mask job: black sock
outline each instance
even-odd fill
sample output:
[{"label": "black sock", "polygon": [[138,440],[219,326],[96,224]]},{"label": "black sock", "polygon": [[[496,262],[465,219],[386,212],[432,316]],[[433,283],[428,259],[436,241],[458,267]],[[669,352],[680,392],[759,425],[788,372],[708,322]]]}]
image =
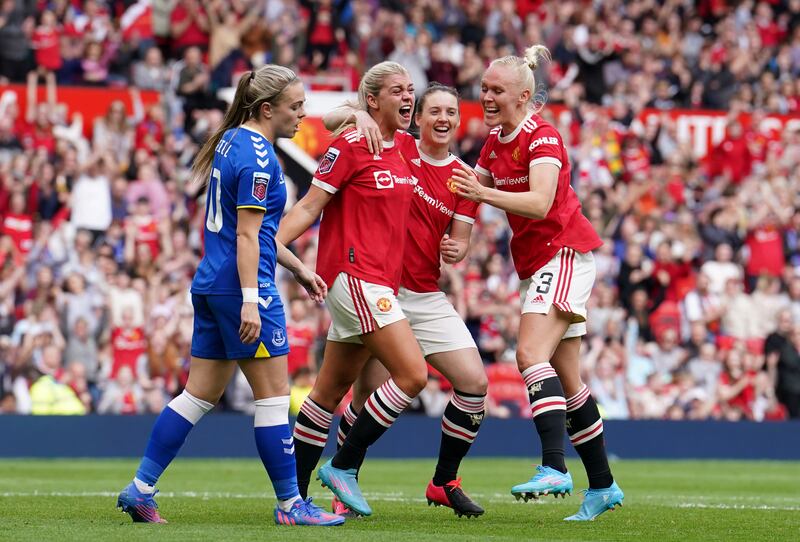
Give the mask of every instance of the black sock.
[{"label": "black sock", "polygon": [[566,403],[562,386],[554,369],[548,364],[536,364],[525,370],[522,375],[528,389],[533,419],[542,444],[542,465],[553,468],[563,473],[567,471],[565,463],[564,446],[564,429],[566,425]]},{"label": "black sock", "polygon": [[340,469],[358,469],[362,463],[368,447],[376,441],[394,422],[400,414],[408,405],[412,399],[399,389],[392,379],[389,379],[370,395],[339,450],[332,460],[333,467]]},{"label": "black sock", "polygon": [[596,404],[589,391],[588,387],[584,386],[574,397],[567,399],[567,432],[574,447],[581,458],[588,476],[590,489],[600,489],[610,487],[613,481],[605,448],[603,433],[603,424]]},{"label": "black sock", "polygon": [[306,499],[311,475],[317,465],[324,449],[332,420],[333,414],[319,405],[309,398],[306,398],[298,414],[293,431],[294,440],[298,488],[302,498]]},{"label": "black sock", "polygon": [[434,485],[441,486],[456,479],[458,470],[462,460],[468,452],[476,436],[484,416],[485,406],[485,395],[470,394],[453,390],[453,394],[445,410],[442,420],[442,432],[439,456],[433,480]]}]

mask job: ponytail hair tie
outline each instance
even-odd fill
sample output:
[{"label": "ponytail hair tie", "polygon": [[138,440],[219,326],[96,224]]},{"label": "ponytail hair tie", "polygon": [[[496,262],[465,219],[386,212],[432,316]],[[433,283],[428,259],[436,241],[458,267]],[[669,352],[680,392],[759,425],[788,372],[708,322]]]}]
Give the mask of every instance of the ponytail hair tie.
[{"label": "ponytail hair tie", "polygon": [[251,70],[251,74],[250,72],[248,83],[252,82],[254,80],[255,76],[255,70]]}]

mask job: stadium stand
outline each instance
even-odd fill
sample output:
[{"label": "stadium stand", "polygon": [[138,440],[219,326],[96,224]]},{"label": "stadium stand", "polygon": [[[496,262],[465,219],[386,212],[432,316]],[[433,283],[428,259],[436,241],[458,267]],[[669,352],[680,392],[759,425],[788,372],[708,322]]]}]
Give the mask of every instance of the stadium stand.
[{"label": "stadium stand", "polygon": [[[296,68],[312,89],[351,91],[365,67],[388,58],[405,64],[419,89],[433,80],[457,86],[466,101],[478,99],[481,75],[488,61],[541,41],[553,52],[553,62],[538,75],[551,114],[570,148],[576,191],[605,245],[597,252],[598,273],[584,349],[584,377],[607,419],[777,420],[800,417],[800,1],[613,0],[600,3],[529,0],[151,0],[6,0],[0,4],[0,185],[0,413],[157,413],[185,382],[193,320],[187,287],[199,258],[202,204],[188,168],[199,145],[220,121],[225,103],[217,94],[249,68],[271,61]],[[517,416],[528,408],[513,390],[518,293],[507,245],[509,232],[502,214],[483,206],[468,260],[444,273],[444,286],[475,335],[490,376],[491,416]],[[329,317],[284,276],[283,285],[290,310],[291,369],[316,368]],[[480,120],[465,117],[458,152],[473,164],[485,134]],[[247,403],[247,386],[237,379],[226,392],[223,408],[237,410]],[[294,248],[310,264],[316,252],[314,235],[307,235]],[[688,125],[680,119],[683,109],[717,120]],[[426,392],[446,394],[447,385],[435,381]]]}]

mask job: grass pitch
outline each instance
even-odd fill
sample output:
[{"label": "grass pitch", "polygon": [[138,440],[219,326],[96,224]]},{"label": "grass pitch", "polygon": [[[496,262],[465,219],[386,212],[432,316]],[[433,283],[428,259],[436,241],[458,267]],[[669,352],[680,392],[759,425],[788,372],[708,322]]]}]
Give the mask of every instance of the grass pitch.
[{"label": "grass pitch", "polygon": [[[578,509],[581,497],[577,492],[565,500],[549,498],[527,504],[515,501],[508,491],[512,485],[528,478],[532,472],[530,461],[506,459],[467,459],[462,468],[465,489],[488,510],[485,516],[477,519],[457,518],[450,509],[427,507],[423,493],[433,470],[434,460],[368,461],[362,473],[362,487],[374,511],[373,517],[351,520],[339,528],[277,527],[272,521],[273,494],[259,460],[191,460],[178,458],[160,481],[159,506],[169,525],[135,525],[115,508],[117,492],[128,483],[138,463],[131,460],[0,460],[0,540],[198,541],[209,540],[375,541],[379,542],[448,540],[469,541],[647,541],[779,541],[800,539],[800,462],[620,461],[611,466],[626,495],[624,507],[585,524],[561,521]],[[569,463],[577,489],[586,487],[586,480],[579,462]],[[311,492],[317,502],[329,507],[330,493],[314,484]]]}]

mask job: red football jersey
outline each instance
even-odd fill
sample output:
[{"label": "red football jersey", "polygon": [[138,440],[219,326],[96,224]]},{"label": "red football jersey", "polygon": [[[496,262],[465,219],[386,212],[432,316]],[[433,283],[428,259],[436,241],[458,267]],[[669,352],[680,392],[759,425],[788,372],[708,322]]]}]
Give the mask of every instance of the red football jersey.
[{"label": "red football jersey", "polygon": [[142,328],[134,328],[127,330],[123,328],[117,327],[112,329],[111,336],[112,358],[112,368],[110,378],[115,379],[120,369],[124,366],[130,367],[134,374],[137,375],[137,364],[139,357],[145,353],[147,349],[148,343]]},{"label": "red football jersey", "polygon": [[339,272],[345,272],[368,282],[389,287],[397,291],[401,277],[408,212],[416,181],[399,149],[409,144],[403,138],[413,141],[413,137],[404,132],[398,131],[392,144],[384,143],[384,150],[379,156],[369,153],[366,144],[353,128],[346,131],[333,141],[320,162],[312,184],[334,195],[324,210],[320,226],[317,271],[330,288]]},{"label": "red football jersey", "polygon": [[405,145],[401,150],[410,164],[411,172],[417,180],[412,199],[405,245],[404,261],[401,285],[409,290],[422,293],[439,291],[438,281],[440,276],[440,243],[452,220],[461,220],[473,225],[477,212],[478,204],[453,193],[448,187],[453,169],[464,164],[458,158],[451,154],[445,160],[437,160],[424,154],[414,141],[414,145]]},{"label": "red football jersey", "polygon": [[510,134],[502,136],[500,126],[491,131],[483,147],[475,169],[482,174],[491,177],[496,188],[503,191],[519,193],[529,191],[529,167],[543,163],[554,164],[560,168],[557,189],[551,209],[544,219],[536,220],[512,214],[506,214],[513,234],[510,246],[516,269],[521,279],[527,279],[548,262],[563,247],[569,247],[583,254],[601,246],[602,242],[589,221],[582,213],[580,203],[570,184],[571,169],[567,152],[559,133],[552,125],[536,114],[531,114]]}]

